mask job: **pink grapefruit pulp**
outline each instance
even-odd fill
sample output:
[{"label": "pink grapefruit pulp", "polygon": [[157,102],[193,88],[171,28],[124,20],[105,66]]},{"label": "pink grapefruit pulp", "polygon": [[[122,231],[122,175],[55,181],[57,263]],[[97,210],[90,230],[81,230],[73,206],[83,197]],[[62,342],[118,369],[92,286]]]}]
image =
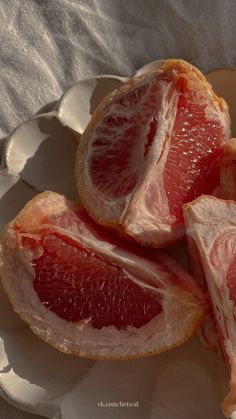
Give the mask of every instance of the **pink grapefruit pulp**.
[{"label": "pink grapefruit pulp", "polygon": [[86,129],[77,150],[76,169],[77,187],[83,203],[92,217],[100,224],[106,225],[132,237],[141,244],[157,247],[165,246],[169,242],[180,239],[184,234],[184,227],[182,205],[205,193],[211,193],[219,182],[219,161],[222,154],[222,147],[230,136],[228,108],[224,100],[217,97],[204,77],[196,68],[181,60],[167,60],[160,69],[133,79],[106,97],[98,107],[90,123]]},{"label": "pink grapefruit pulp", "polygon": [[15,219],[5,229],[2,236],[2,281],[14,308],[29,325],[35,333],[60,350],[91,358],[130,358],[153,354],[166,350],[181,343],[191,335],[205,310],[205,302],[202,292],[191,276],[174,261],[160,252],[156,252],[155,257],[148,255],[147,251],[121,241],[113,237],[94,222],[82,208],[51,191],[39,195],[27,204]]}]

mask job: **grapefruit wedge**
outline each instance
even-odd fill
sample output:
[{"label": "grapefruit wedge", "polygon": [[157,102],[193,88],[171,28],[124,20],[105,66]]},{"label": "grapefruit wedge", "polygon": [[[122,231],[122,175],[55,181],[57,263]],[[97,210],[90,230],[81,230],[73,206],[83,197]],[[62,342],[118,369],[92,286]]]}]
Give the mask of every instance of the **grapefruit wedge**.
[{"label": "grapefruit wedge", "polygon": [[199,70],[182,60],[166,60],[159,69],[132,79],[109,95],[100,103],[82,137],[77,151],[76,166],[77,187],[83,203],[92,217],[99,223],[115,229],[126,235],[132,236],[136,241],[144,245],[161,247],[184,236],[184,228],[182,205],[192,200],[201,194],[211,193],[219,182],[219,160],[222,154],[222,146],[230,137],[229,118],[228,107],[224,100],[216,96],[211,86]]},{"label": "grapefruit wedge", "polygon": [[[220,162],[220,183],[214,192],[214,196],[226,200],[236,200],[236,139],[234,137],[226,143],[223,149],[223,156]],[[206,315],[204,319],[201,323],[197,332],[201,342],[205,346],[209,349],[216,350],[221,356],[221,351],[215,330],[214,322],[214,315],[212,309]],[[204,272],[200,262],[200,257],[199,250],[190,235],[188,235],[188,243],[191,272],[198,281],[207,295],[207,287]],[[209,307],[211,308],[212,304],[210,302]],[[215,200],[216,204],[217,200]]]},{"label": "grapefruit wedge", "polygon": [[190,250],[194,253],[194,258],[198,260],[209,296],[211,310],[210,315],[221,353],[229,368],[230,372],[230,393],[227,395],[222,404],[223,411],[226,417],[235,417],[236,411],[236,202],[232,200],[225,200],[210,196],[202,196],[184,206],[184,214],[186,225],[187,237],[191,244]]},{"label": "grapefruit wedge", "polygon": [[96,225],[83,209],[60,195],[52,192],[44,192],[33,199],[4,230],[1,241],[2,257],[2,265],[1,270],[2,282],[15,310],[37,335],[61,351],[89,358],[113,359],[134,358],[161,352],[181,344],[191,335],[205,311],[205,302],[203,294],[195,281],[173,260],[158,251],[153,258],[148,255],[147,250],[128,244],[124,244]]}]

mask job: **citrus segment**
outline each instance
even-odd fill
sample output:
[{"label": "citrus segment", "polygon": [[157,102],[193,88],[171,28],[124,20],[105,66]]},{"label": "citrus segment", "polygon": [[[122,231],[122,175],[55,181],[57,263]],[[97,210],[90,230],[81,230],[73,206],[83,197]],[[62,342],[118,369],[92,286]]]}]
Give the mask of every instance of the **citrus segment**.
[{"label": "citrus segment", "polygon": [[198,97],[192,92],[186,89],[180,92],[175,121],[171,137],[171,146],[167,158],[164,171],[164,187],[168,197],[170,214],[174,215],[177,223],[182,222],[182,204],[189,202],[201,194],[210,194],[219,183],[219,160],[223,153],[221,145],[228,139],[223,129],[222,124],[217,115],[207,117],[206,104],[199,103]]},{"label": "citrus segment", "polygon": [[211,310],[210,314],[221,352],[230,370],[230,392],[224,400],[222,404],[224,414],[229,417],[235,412],[236,400],[236,323],[235,311],[236,297],[236,222],[236,202],[223,200],[212,196],[203,196],[184,206],[184,212],[187,234],[190,239],[194,241],[199,252],[200,260],[205,278],[210,300],[210,306]]},{"label": "citrus segment", "polygon": [[41,241],[43,252],[42,256],[32,262],[35,273],[35,278],[33,282],[34,288],[43,304],[60,317],[70,322],[76,322],[84,320],[90,320],[93,327],[99,329],[112,325],[119,329],[126,329],[129,325],[138,328],[147,323],[161,312],[162,308],[156,295],[154,296],[143,288],[132,282],[125,271],[73,243],[69,243],[59,235],[47,234]]},{"label": "citrus segment", "polygon": [[228,107],[224,100],[217,97],[204,77],[196,68],[181,60],[167,60],[159,69],[133,79],[106,97],[98,107],[83,135],[77,151],[76,164],[76,176],[78,190],[83,203],[92,217],[99,223],[113,228],[125,235],[131,236],[142,245],[161,247],[184,236],[184,228],[182,205],[204,193],[211,193],[219,181],[219,160],[222,154],[222,147],[230,137],[229,118]]},{"label": "citrus segment", "polygon": [[3,262],[1,270],[2,282],[15,309],[30,326],[35,333],[60,350],[86,357],[114,359],[138,357],[164,351],[185,341],[193,332],[205,310],[204,296],[195,281],[176,262],[159,252],[155,252],[155,256],[142,249],[117,239],[95,224],[83,209],[59,195],[51,192],[46,192],[33,199],[5,229],[2,238],[2,258]]},{"label": "citrus segment", "polygon": [[[163,88],[164,80],[160,85],[160,77],[158,75],[153,77],[153,81],[146,80],[137,87],[135,86],[123,94],[118,96],[113,106],[109,108],[94,131],[93,137],[90,146],[89,170],[92,182],[95,188],[107,198],[118,199],[131,193],[135,188],[140,180],[143,171],[145,167],[145,160],[154,138],[157,128],[157,118],[153,117],[153,113],[159,109],[160,103],[160,89]],[[140,142],[140,134],[142,134],[142,138]]]}]

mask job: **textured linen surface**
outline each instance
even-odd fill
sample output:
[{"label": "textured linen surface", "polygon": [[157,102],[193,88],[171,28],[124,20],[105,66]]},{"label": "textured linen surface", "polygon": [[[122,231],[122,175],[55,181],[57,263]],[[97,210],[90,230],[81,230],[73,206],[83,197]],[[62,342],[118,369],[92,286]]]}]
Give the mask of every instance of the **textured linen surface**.
[{"label": "textured linen surface", "polygon": [[[146,63],[156,59],[174,57],[180,57],[191,62],[204,71],[216,68],[236,65],[236,27],[235,23],[236,11],[236,0],[230,0],[69,0],[0,0],[0,135],[0,139],[5,138],[18,124],[31,116],[48,104],[58,100],[64,91],[80,79],[97,74],[107,74],[130,75],[138,68]],[[0,419],[27,419],[35,417],[27,413],[22,413],[9,405],[4,401],[0,401]]]}]

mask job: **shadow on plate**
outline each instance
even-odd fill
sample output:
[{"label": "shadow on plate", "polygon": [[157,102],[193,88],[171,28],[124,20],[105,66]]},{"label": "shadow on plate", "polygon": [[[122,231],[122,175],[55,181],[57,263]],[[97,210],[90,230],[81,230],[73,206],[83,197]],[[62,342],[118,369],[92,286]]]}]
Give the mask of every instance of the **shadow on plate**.
[{"label": "shadow on plate", "polygon": [[56,110],[58,102],[59,101],[53,101],[49,103],[40,108],[36,113],[36,115],[38,115],[50,112]]},{"label": "shadow on plate", "polygon": [[41,140],[33,156],[27,159],[23,168],[20,173],[21,178],[40,191],[49,190],[60,193],[73,200],[78,200],[78,196],[76,188],[74,171],[75,161],[75,157],[77,145],[74,140],[61,125],[56,118],[49,119],[45,118],[38,119],[38,127],[41,136]]},{"label": "shadow on plate", "polygon": [[63,127],[54,114],[45,115],[37,117],[20,125],[14,132],[9,139],[5,152],[5,156],[6,164],[10,172],[14,175],[19,175],[29,185],[38,191],[51,190],[63,194],[70,199],[74,200],[78,199],[76,188],[74,172],[75,158],[77,144],[73,136]]}]

